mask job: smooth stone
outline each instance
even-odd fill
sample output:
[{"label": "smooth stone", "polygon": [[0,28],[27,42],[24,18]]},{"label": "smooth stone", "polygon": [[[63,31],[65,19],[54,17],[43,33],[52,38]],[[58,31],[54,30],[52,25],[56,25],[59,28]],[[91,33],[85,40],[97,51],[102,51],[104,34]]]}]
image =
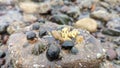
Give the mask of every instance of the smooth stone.
[{"label": "smooth stone", "polygon": [[106,12],[108,11],[102,10],[98,10],[93,12],[90,14],[91,17],[99,20],[107,22],[108,21],[112,18],[110,14],[111,13]]},{"label": "smooth stone", "polygon": [[19,5],[20,8],[23,12],[28,13],[34,13],[39,11],[37,11],[39,6],[39,5],[35,3],[31,2],[20,2]]},{"label": "smooth stone", "polygon": [[74,24],[74,27],[79,28],[85,29],[89,31],[90,32],[95,32],[97,29],[97,23],[94,19],[88,18],[84,18],[79,20]]}]

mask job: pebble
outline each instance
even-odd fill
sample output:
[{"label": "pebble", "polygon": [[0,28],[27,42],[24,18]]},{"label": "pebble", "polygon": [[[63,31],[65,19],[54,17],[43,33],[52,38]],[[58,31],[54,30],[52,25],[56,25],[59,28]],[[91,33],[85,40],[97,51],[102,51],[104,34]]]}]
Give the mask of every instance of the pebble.
[{"label": "pebble", "polygon": [[51,16],[51,20],[50,18],[51,21],[56,23],[59,24],[64,24],[62,25],[67,24],[68,25],[72,20],[71,19],[68,15],[62,14],[53,14],[55,15]]},{"label": "pebble", "polygon": [[22,2],[18,4],[20,5],[19,6],[22,11],[26,13],[33,13],[37,12],[39,5],[35,4],[37,3],[29,2]]},{"label": "pebble", "polygon": [[4,58],[6,55],[6,53],[4,51],[0,50],[0,58]]},{"label": "pebble", "polygon": [[76,55],[79,51],[78,50],[76,47],[74,47],[71,49],[71,53]]},{"label": "pebble", "polygon": [[23,14],[23,20],[26,22],[33,22],[37,20],[37,17],[35,15],[29,14]]},{"label": "pebble", "polygon": [[108,21],[112,18],[111,17],[110,13],[106,12],[108,11],[102,10],[98,10],[93,12],[90,14],[91,17],[99,20],[107,22]]},{"label": "pebble", "polygon": [[25,23],[21,21],[15,21],[11,23],[10,24],[7,29],[7,33],[10,34],[14,34],[12,33],[18,32],[22,29],[21,28],[25,27]]},{"label": "pebble", "polygon": [[115,60],[113,59],[117,58],[117,54],[115,50],[111,49],[109,49],[106,51],[107,59],[110,60]]},{"label": "pebble", "polygon": [[40,26],[40,24],[39,23],[35,23],[32,25],[32,29],[35,30],[39,30]]},{"label": "pebble", "polygon": [[9,38],[8,34],[7,36],[6,34],[3,38],[2,43],[5,44],[6,44]]},{"label": "pebble", "polygon": [[50,3],[46,2],[42,3],[39,5],[39,10],[38,10],[40,14],[44,14],[50,11],[51,10],[51,6]]},{"label": "pebble", "polygon": [[39,31],[39,37],[41,38],[46,35],[47,35],[47,31],[42,29],[40,30]]},{"label": "pebble", "polygon": [[76,7],[71,6],[67,12],[67,14],[71,17],[76,18],[80,15],[80,11],[79,7],[75,6]]},{"label": "pebble", "polygon": [[116,50],[117,54],[117,59],[120,60],[120,48],[119,46]]},{"label": "pebble", "polygon": [[0,34],[6,33],[7,29],[7,27],[10,25],[7,23],[0,23]]},{"label": "pebble", "polygon": [[74,27],[79,28],[85,29],[89,31],[90,32],[95,32],[97,29],[97,23],[94,19],[88,18],[84,18],[79,20],[74,24]]},{"label": "pebble", "polygon": [[0,59],[0,67],[5,64],[6,60],[5,62],[5,59]]},{"label": "pebble", "polygon": [[105,28],[107,29],[103,29],[102,32],[103,34],[111,36],[120,36],[120,31],[115,29],[111,29]]}]

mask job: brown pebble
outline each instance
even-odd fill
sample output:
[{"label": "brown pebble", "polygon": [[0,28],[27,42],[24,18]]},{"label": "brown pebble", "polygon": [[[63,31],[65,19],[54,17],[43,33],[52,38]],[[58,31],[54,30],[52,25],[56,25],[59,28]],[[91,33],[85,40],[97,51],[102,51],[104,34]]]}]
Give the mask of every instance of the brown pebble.
[{"label": "brown pebble", "polygon": [[3,44],[7,44],[6,43],[9,37],[8,35],[5,35],[2,42]]},{"label": "brown pebble", "polygon": [[106,53],[107,54],[107,58],[108,60],[112,60],[116,58],[117,58],[117,54],[115,50],[111,49],[108,49]]},{"label": "brown pebble", "polygon": [[0,59],[0,66],[4,65],[6,61],[4,60],[6,59]]}]

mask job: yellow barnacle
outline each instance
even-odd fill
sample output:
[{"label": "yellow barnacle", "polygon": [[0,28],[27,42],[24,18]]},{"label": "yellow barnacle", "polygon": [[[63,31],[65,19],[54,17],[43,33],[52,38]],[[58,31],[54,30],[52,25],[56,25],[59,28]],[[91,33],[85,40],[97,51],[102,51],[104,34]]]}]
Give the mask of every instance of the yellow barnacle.
[{"label": "yellow barnacle", "polygon": [[76,43],[80,43],[84,40],[83,37],[84,36],[77,36],[76,39]]},{"label": "yellow barnacle", "polygon": [[61,33],[62,38],[65,38],[67,36],[66,33]]},{"label": "yellow barnacle", "polygon": [[70,39],[72,38],[66,37],[62,39],[65,41],[68,40],[72,40]]},{"label": "yellow barnacle", "polygon": [[70,28],[68,27],[64,27],[62,30],[63,33],[69,32],[70,30]]}]

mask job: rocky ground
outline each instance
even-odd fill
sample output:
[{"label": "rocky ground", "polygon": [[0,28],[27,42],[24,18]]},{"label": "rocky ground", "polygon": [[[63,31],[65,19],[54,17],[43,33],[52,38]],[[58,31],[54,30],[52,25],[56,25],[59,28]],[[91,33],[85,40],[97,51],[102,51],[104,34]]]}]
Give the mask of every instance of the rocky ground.
[{"label": "rocky ground", "polygon": [[[79,59],[77,58],[79,55],[81,62],[81,68],[120,68],[120,16],[120,0],[4,0],[0,0],[0,68],[45,68],[43,64],[42,67],[36,67],[37,65],[32,66],[32,64],[36,63],[40,63],[49,64],[46,62],[48,62],[45,56],[43,55],[42,54],[36,57],[36,53],[37,55],[44,51],[44,47],[42,51],[39,51],[39,46],[37,46],[37,43],[35,44],[36,40],[30,41],[31,40],[28,36],[26,40],[26,36],[27,32],[32,31],[37,35],[38,40],[47,43],[43,45],[47,45],[52,43],[50,42],[56,42],[55,38],[59,40],[57,43],[60,41],[63,43],[66,39],[69,40],[69,38],[65,36],[65,38],[59,36],[59,31],[56,30],[60,30],[64,27],[68,27],[69,25],[72,29],[76,29],[81,33],[80,36],[80,40],[78,37],[78,41],[82,41],[81,40],[83,36],[86,39],[82,39],[85,41],[84,45],[90,45],[83,48],[84,47],[79,47],[78,51],[81,52],[76,55],[76,57],[70,57],[70,58],[64,54],[62,55],[67,57],[63,58],[65,61],[60,61],[60,65],[59,62],[56,63],[64,68],[68,65],[64,66],[62,66],[62,62],[66,63],[67,64],[67,61],[77,64],[73,64],[77,66],[71,66],[71,68],[79,68],[79,67],[76,62],[69,61],[69,59]],[[74,52],[74,48],[71,48],[71,53],[76,53],[76,51]],[[30,54],[29,53],[29,49],[32,50],[32,55]],[[45,59],[42,61],[36,61],[40,59]],[[20,58],[26,58],[26,61]],[[36,47],[31,47],[33,46],[31,45],[36,45]],[[31,37],[33,35],[34,37],[34,34],[33,34],[29,36]],[[73,37],[75,35],[69,35]],[[57,68],[62,68],[58,66]],[[47,42],[44,40],[47,39]],[[69,58],[67,60],[65,58]],[[86,42],[87,40],[89,43]],[[75,33],[77,32],[72,32]],[[86,58],[88,59],[83,59]],[[84,67],[87,66],[89,67]]]}]

